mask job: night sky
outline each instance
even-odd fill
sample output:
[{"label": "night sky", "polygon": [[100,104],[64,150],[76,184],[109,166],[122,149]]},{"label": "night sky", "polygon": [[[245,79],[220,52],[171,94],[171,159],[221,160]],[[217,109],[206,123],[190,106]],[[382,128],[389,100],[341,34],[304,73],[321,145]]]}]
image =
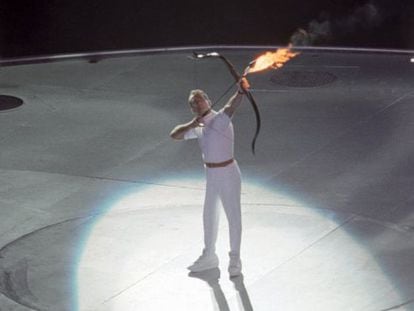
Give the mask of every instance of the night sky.
[{"label": "night sky", "polygon": [[292,41],[299,45],[414,49],[414,0],[374,0],[366,1],[356,0],[280,1],[260,0],[245,2],[217,0],[203,1],[167,1],[153,0],[144,2],[136,0],[109,1],[51,0],[26,1],[20,0],[2,0],[0,15],[0,53],[2,57],[10,57],[49,54],[160,47],[226,44],[257,45],[285,45]]}]

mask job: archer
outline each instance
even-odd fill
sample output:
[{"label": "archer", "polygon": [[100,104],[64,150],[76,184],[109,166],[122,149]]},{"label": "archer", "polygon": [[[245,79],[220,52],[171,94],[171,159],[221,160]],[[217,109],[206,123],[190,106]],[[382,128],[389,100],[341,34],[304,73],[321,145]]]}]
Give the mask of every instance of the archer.
[{"label": "archer", "polygon": [[188,269],[192,272],[198,272],[218,267],[219,262],[215,247],[218,231],[219,216],[218,205],[219,200],[221,201],[229,224],[230,246],[228,271],[231,278],[240,275],[242,266],[240,256],[241,237],[242,229],[240,195],[241,197],[241,176],[239,168],[234,156],[234,133],[231,119],[234,113],[241,103],[243,96],[249,87],[247,80],[243,77],[238,83],[238,89],[221,110],[215,111],[211,108],[212,104],[206,93],[201,90],[191,90],[188,102],[192,112],[195,116],[190,122],[178,125],[171,131],[170,136],[177,140],[198,139],[206,172],[206,188],[203,213],[204,241],[204,248],[201,255]]}]

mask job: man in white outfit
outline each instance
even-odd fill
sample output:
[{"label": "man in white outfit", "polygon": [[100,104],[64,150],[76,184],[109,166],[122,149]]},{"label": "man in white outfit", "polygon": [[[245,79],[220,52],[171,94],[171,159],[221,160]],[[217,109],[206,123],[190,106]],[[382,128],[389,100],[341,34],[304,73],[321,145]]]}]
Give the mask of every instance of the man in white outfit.
[{"label": "man in white outfit", "polygon": [[241,243],[241,206],[240,202],[241,184],[241,177],[238,165],[234,158],[234,134],[231,119],[235,111],[240,104],[244,93],[243,89],[248,89],[247,79],[242,79],[239,83],[239,89],[229,100],[225,106],[217,112],[211,109],[211,102],[205,92],[201,90],[190,91],[189,104],[195,117],[188,123],[178,125],[171,131],[170,136],[174,139],[180,140],[197,138],[201,149],[206,172],[206,189],[203,214],[204,236],[204,249],[202,254],[188,269],[192,272],[197,272],[218,267],[218,258],[215,251],[215,246],[217,238],[219,218],[218,202],[221,201],[229,224],[230,244],[230,258],[228,270],[231,277],[241,275],[240,247]]}]

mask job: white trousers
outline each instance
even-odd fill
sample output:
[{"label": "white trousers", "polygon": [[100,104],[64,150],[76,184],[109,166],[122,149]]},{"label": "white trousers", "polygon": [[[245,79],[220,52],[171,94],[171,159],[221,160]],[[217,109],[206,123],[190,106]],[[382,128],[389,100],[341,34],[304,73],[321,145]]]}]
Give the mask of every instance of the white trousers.
[{"label": "white trousers", "polygon": [[240,254],[241,236],[242,229],[241,216],[241,174],[237,162],[235,161],[226,167],[212,168],[206,168],[206,189],[203,214],[204,236],[205,250],[209,253],[215,252],[215,246],[217,238],[219,223],[219,213],[218,204],[220,200],[223,207],[229,224],[230,250],[233,254]]}]

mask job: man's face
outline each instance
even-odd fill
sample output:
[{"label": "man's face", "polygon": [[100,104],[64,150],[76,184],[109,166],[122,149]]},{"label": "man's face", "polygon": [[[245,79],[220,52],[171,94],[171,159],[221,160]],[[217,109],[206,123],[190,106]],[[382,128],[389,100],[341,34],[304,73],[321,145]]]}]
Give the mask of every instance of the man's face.
[{"label": "man's face", "polygon": [[189,102],[191,109],[194,114],[201,115],[210,108],[209,102],[199,95],[194,95]]}]

